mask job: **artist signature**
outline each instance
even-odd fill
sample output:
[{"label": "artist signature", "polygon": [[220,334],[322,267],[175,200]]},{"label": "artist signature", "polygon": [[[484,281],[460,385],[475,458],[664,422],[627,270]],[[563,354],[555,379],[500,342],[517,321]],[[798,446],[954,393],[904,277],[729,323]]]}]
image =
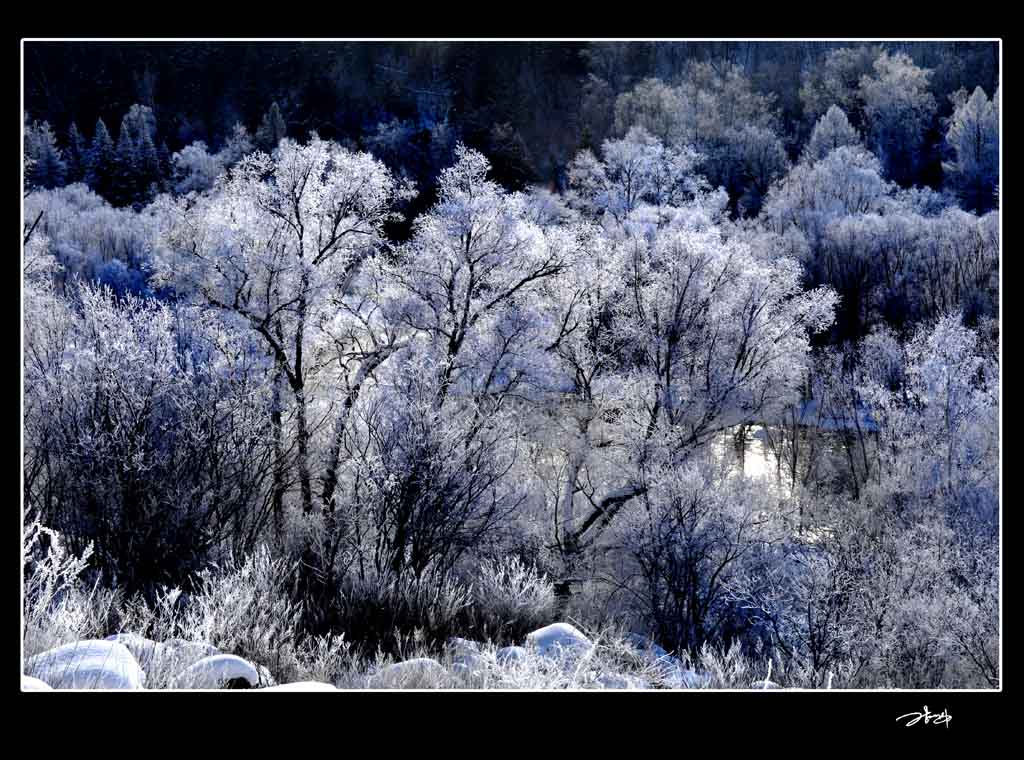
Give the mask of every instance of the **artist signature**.
[{"label": "artist signature", "polygon": [[905,724],[907,727],[915,725],[923,720],[924,724],[944,724],[948,727],[952,717],[946,709],[939,713],[931,713],[926,705],[921,712],[916,712],[908,713],[897,718],[897,722],[910,718]]}]

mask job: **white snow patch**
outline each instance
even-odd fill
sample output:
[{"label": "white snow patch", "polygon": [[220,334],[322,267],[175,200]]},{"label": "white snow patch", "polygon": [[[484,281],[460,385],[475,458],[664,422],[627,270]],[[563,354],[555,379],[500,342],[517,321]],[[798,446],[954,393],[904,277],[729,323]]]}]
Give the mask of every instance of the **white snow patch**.
[{"label": "white snow patch", "polygon": [[189,667],[177,676],[172,683],[172,688],[211,689],[221,689],[229,681],[240,678],[245,680],[253,689],[261,684],[261,675],[252,663],[238,656],[226,654],[220,654],[204,658]]},{"label": "white snow patch", "polygon": [[23,674],[21,686],[22,691],[43,691],[52,690],[52,687],[43,681],[37,678]]},{"label": "white snow patch", "polygon": [[557,657],[569,654],[581,655],[590,651],[593,645],[590,639],[573,626],[567,623],[554,623],[531,633],[526,636],[527,645],[536,649],[542,656]]},{"label": "white snow patch", "polygon": [[30,658],[26,663],[27,674],[39,679],[56,689],[144,689],[145,674],[133,655],[122,643],[102,640],[85,640],[61,646]]},{"label": "white snow patch", "polygon": [[304,681],[302,682],[297,682],[268,687],[258,690],[262,692],[271,691],[298,691],[302,692],[309,691],[337,691],[336,687],[327,683],[312,681]]}]

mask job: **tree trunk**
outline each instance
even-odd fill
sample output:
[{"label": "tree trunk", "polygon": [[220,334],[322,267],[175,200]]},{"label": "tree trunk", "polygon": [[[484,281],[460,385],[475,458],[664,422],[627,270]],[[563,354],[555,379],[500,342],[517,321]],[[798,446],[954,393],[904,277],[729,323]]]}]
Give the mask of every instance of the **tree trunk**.
[{"label": "tree trunk", "polygon": [[272,511],[275,534],[280,538],[283,533],[284,524],[283,517],[283,506],[285,486],[285,468],[283,448],[282,409],[282,400],[281,385],[283,381],[283,374],[280,368],[276,368],[272,382],[272,399],[271,420],[273,441],[274,461],[272,479]]},{"label": "tree trunk", "polygon": [[297,444],[298,470],[303,513],[307,515],[312,513],[312,490],[309,463],[309,440],[310,436],[307,418],[307,407],[304,389],[301,385],[294,389],[294,394],[297,407]]}]

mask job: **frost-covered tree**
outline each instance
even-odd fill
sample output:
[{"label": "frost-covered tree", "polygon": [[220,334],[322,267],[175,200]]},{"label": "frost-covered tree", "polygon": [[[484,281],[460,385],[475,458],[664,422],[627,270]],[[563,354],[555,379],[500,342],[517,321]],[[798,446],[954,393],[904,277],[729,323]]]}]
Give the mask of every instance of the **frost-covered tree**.
[{"label": "frost-covered tree", "polygon": [[742,215],[755,215],[759,212],[764,198],[774,181],[786,173],[789,163],[786,152],[781,140],[769,129],[749,125],[729,135],[732,148],[736,175],[731,185],[742,190],[736,206]]},{"label": "frost-covered tree", "polygon": [[684,104],[679,92],[658,79],[650,78],[638,84],[630,91],[622,94],[615,101],[614,129],[618,134],[625,135],[634,127],[641,127],[666,144],[673,144],[686,139],[686,128],[684,120]]},{"label": "frost-covered tree", "polygon": [[701,157],[691,149],[671,149],[640,127],[634,127],[623,139],[606,141],[602,147],[602,158],[598,159],[592,152],[584,151],[577,155],[569,168],[570,202],[594,218],[606,217],[620,225],[642,204],[657,206],[679,205],[708,189],[707,182],[695,171]]},{"label": "frost-covered tree", "polygon": [[255,150],[253,139],[246,128],[242,123],[236,122],[218,155],[226,167],[232,166],[244,157]]},{"label": "frost-covered tree", "polygon": [[[993,526],[997,518],[998,490],[998,370],[993,357],[981,353],[978,333],[962,325],[960,314],[950,314],[919,328],[905,348],[902,385],[892,391],[884,380],[869,373],[860,390],[872,409],[880,428],[877,455],[879,459],[878,477],[898,507],[957,521],[964,519]],[[876,340],[866,344],[868,368],[878,367]]]},{"label": "frost-covered tree", "polygon": [[130,209],[116,209],[82,184],[76,183],[62,188],[35,193],[26,200],[26,225],[39,219],[32,236],[42,235],[48,238],[50,250],[62,267],[59,283],[61,287],[73,289],[75,279],[90,281],[99,278],[104,269],[118,281],[109,283],[119,292],[129,291],[139,293],[146,291],[147,271],[152,261],[152,245],[153,220]]},{"label": "frost-covered tree", "polygon": [[725,628],[737,622],[729,603],[738,582],[745,576],[748,567],[784,535],[782,513],[755,480],[717,475],[711,468],[689,465],[658,472],[648,489],[637,499],[644,505],[623,516],[622,524],[615,531],[630,564],[630,603],[653,637],[671,651],[696,651],[709,641],[719,640]]},{"label": "frost-covered tree", "polygon": [[438,203],[415,221],[411,240],[399,249],[386,274],[393,283],[385,305],[389,320],[403,327],[408,338],[398,357],[379,372],[376,385],[354,411],[358,423],[346,442],[355,460],[346,480],[350,502],[364,505],[364,514],[352,518],[366,529],[366,572],[397,579],[444,572],[526,499],[524,484],[513,476],[525,449],[523,404],[539,404],[552,384],[547,351],[550,330],[540,302],[548,288],[557,288],[557,277],[580,256],[585,233],[574,228],[540,227],[530,219],[525,196],[507,192],[487,177],[491,166],[482,154],[459,145],[454,165],[441,172]]},{"label": "frost-covered tree", "polygon": [[769,226],[781,234],[792,224],[804,234],[813,248],[819,245],[830,223],[845,216],[879,210],[883,205],[890,188],[881,175],[881,164],[872,154],[853,146],[844,146],[832,151],[814,164],[800,163],[772,188],[767,197],[762,214]]},{"label": "frost-covered tree", "polygon": [[984,91],[978,86],[969,98],[957,107],[949,123],[946,140],[954,155],[953,160],[944,163],[943,167],[950,185],[968,209],[984,212],[996,203],[995,190],[999,180],[999,114],[996,100],[989,101]]},{"label": "frost-covered tree", "polygon": [[774,97],[757,92],[739,67],[731,64],[714,65],[703,62],[689,61],[677,84],[671,87],[656,79],[647,79],[617,98],[615,108],[615,134],[626,136],[633,127],[641,127],[671,149],[685,149],[686,145],[702,155],[701,171],[714,186],[723,185],[734,199],[748,192],[745,207],[749,209],[754,195],[748,170],[755,143],[769,152],[775,165],[782,146],[778,139]]},{"label": "frost-covered tree", "polygon": [[830,51],[820,65],[810,67],[803,75],[800,94],[805,117],[809,120],[808,128],[819,120],[833,106],[839,107],[850,119],[854,128],[863,130],[866,126],[860,89],[861,79],[874,74],[874,63],[883,51],[878,45],[863,45],[855,47],[844,47]]},{"label": "frost-covered tree", "polygon": [[219,154],[210,154],[205,143],[201,141],[197,141],[183,148],[172,156],[174,192],[181,194],[192,192],[201,192],[212,188],[216,180],[225,171],[225,165],[220,159]]},{"label": "frost-covered tree", "polygon": [[804,149],[803,156],[804,160],[812,162],[822,159],[836,148],[847,146],[861,146],[861,140],[859,135],[849,122],[844,111],[836,105],[829,107],[828,111],[818,120]]},{"label": "frost-covered tree", "polygon": [[[298,478],[302,511],[313,512],[315,466],[311,444],[315,424],[310,417],[320,377],[327,371],[358,376],[361,369],[380,361],[394,339],[385,331],[377,332],[360,290],[360,272],[381,244],[381,226],[392,216],[391,206],[404,191],[386,169],[368,154],[351,153],[330,142],[314,137],[305,147],[285,140],[273,158],[261,152],[244,157],[220,182],[214,195],[200,200],[167,201],[164,236],[169,254],[163,262],[163,281],[217,309],[236,314],[261,339],[291,393],[295,413]],[[334,487],[325,488],[321,501],[330,507]],[[337,463],[328,459],[324,476],[328,482]],[[339,366],[339,353],[353,362]],[[344,415],[351,404],[346,401],[338,413]],[[358,395],[358,383],[348,390]],[[349,340],[354,332],[363,339]]]},{"label": "frost-covered tree", "polygon": [[27,291],[25,448],[26,460],[25,501],[45,521],[65,532],[77,552],[92,543],[103,582],[130,593],[152,590],[154,583],[178,585],[207,562],[235,550],[249,552],[268,514],[260,493],[271,471],[264,362],[244,342],[225,334],[221,325],[196,313],[182,314],[168,304],[134,296],[117,297],[107,288],[82,285],[70,301],[38,289]]},{"label": "frost-covered tree", "polygon": [[[542,228],[528,219],[525,196],[507,193],[486,177],[491,167],[483,155],[459,145],[456,151],[456,164],[442,172],[439,184],[439,201],[432,211],[416,220],[414,237],[404,252],[402,265],[394,273],[408,296],[398,317],[411,329],[429,338],[436,353],[439,403],[452,392],[490,392],[520,381],[516,377],[530,371],[528,357],[521,354],[517,343],[536,331],[529,324],[538,317],[530,312],[529,294],[564,270],[580,242],[573,229]],[[477,359],[467,360],[468,352]]]},{"label": "frost-covered tree", "polygon": [[611,322],[622,355],[634,357],[602,383],[616,398],[614,439],[631,454],[628,463],[618,463],[632,475],[591,498],[593,509],[577,526],[570,540],[575,544],[598,535],[622,506],[648,489],[647,474],[653,468],[678,466],[720,432],[760,416],[772,405],[796,392],[809,355],[808,335],[826,328],[832,319],[836,296],[827,289],[803,292],[800,266],[792,260],[756,260],[745,244],[724,240],[718,228],[695,230],[676,223],[662,230],[649,244],[635,238],[621,246],[620,261],[610,269],[625,283],[624,296],[615,302]]},{"label": "frost-covered tree", "polygon": [[870,147],[881,161],[887,177],[904,185],[912,184],[926,158],[926,132],[931,127],[937,105],[934,97],[929,89],[930,70],[916,66],[911,58],[904,54],[890,54],[883,52],[874,63],[874,76],[864,76],[860,83],[860,96],[863,101]]}]

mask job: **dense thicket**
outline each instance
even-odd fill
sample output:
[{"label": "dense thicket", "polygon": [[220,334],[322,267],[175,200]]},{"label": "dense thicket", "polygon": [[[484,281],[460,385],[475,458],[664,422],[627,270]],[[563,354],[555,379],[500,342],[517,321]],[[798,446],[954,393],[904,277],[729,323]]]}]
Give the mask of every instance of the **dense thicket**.
[{"label": "dense thicket", "polygon": [[[998,83],[985,46],[745,44],[308,45],[169,45],[45,45],[28,57],[29,85],[25,148],[25,504],[30,515],[64,534],[77,554],[91,545],[94,578],[157,604],[174,585],[196,591],[216,583],[210,568],[271,550],[281,562],[274,588],[303,636],[342,632],[367,651],[400,651],[411,635],[434,645],[455,634],[509,641],[557,615],[626,626],[680,652],[729,645],[774,658],[808,684],[923,687],[998,685],[999,330]],[[120,114],[98,113],[69,84],[91,71]],[[133,70],[137,60],[151,67],[129,88],[98,73]],[[70,68],[43,96],[38,83],[55,60]],[[764,472],[744,471],[752,440],[761,442]]]}]

